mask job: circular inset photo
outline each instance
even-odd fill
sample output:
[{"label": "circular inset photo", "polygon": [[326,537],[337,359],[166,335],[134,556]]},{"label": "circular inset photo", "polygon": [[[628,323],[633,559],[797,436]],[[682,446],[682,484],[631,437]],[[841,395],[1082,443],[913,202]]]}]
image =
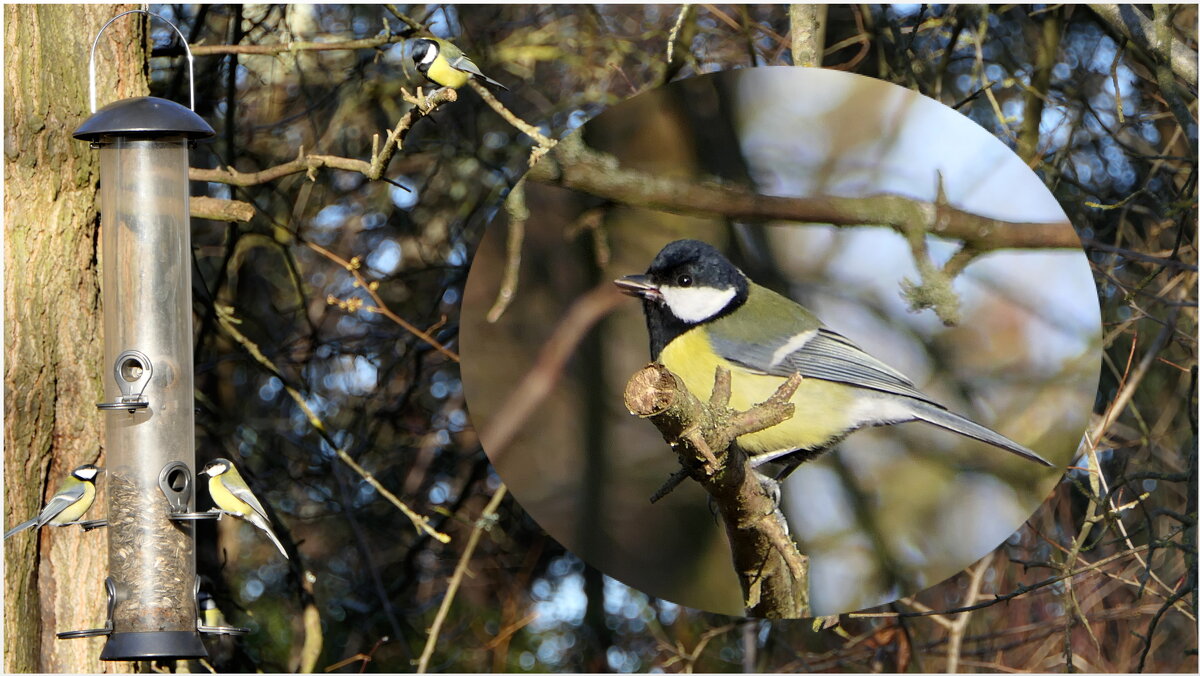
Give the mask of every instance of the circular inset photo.
[{"label": "circular inset photo", "polygon": [[1099,306],[1089,267],[1072,226],[1040,179],[999,140],[951,108],[890,83],[835,71],[782,67],[729,71],[675,83],[612,107],[561,142],[532,169],[478,247],[464,294],[461,337],[463,391],[482,445],[513,495],[538,523],[584,561],[620,581],[668,601],[714,612],[779,616],[829,615],[879,605],[941,582],[1005,543],[1043,501],[1075,454],[1093,406],[1101,357]]}]

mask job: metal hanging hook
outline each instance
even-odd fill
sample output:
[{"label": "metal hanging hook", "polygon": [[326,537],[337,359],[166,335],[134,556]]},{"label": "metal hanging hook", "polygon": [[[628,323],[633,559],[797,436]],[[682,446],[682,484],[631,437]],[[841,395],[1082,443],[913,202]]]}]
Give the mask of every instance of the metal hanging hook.
[{"label": "metal hanging hook", "polygon": [[172,28],[178,36],[185,51],[188,63],[189,107],[194,113],[194,67],[193,56],[182,32],[171,22],[160,15],[141,9],[126,11],[113,17],[98,31],[91,48],[89,63],[89,88],[91,113],[95,113],[97,109],[96,103],[95,52],[100,38],[105,30],[116,20],[129,14],[139,13],[158,19]]}]

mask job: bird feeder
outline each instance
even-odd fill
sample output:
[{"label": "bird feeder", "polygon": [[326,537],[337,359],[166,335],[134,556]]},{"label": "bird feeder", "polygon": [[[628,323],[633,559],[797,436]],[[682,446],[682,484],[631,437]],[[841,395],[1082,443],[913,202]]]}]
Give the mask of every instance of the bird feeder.
[{"label": "bird feeder", "polygon": [[195,482],[192,302],[188,162],[189,145],[196,139],[211,137],[214,130],[194,112],[194,86],[190,78],[193,58],[179,29],[169,23],[183,43],[188,58],[190,107],[156,97],[122,99],[96,111],[95,50],[103,31],[117,19],[133,12],[163,18],[141,9],[119,14],[102,27],[92,46],[89,66],[91,115],[73,134],[100,152],[100,199],[105,401],[99,404],[105,430],[109,575],[107,582],[109,616],[104,629],[60,633],[61,638],[108,635],[101,660],[187,659],[207,656],[200,634],[197,611],[194,524]]}]

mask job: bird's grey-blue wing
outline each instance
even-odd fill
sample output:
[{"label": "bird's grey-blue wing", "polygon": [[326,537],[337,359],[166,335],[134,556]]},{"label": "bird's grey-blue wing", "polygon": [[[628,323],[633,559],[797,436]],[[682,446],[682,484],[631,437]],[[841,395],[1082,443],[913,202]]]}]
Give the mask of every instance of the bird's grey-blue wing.
[{"label": "bird's grey-blue wing", "polygon": [[461,54],[456,57],[448,57],[447,60],[451,66],[459,70],[464,71],[476,76],[485,77],[481,71],[471,59],[464,54]]},{"label": "bird's grey-blue wing", "polygon": [[926,395],[920,392],[906,376],[868,354],[848,339],[823,327],[788,335],[773,342],[749,344],[723,337],[720,332],[709,332],[713,349],[726,359],[750,369],[774,376],[787,377],[797,372],[805,377],[831,381],[913,398],[940,406]]},{"label": "bird's grey-blue wing", "polygon": [[246,503],[260,516],[269,523],[270,520],[263,506],[249,488],[249,487],[242,482],[226,482],[226,486],[234,496]]},{"label": "bird's grey-blue wing", "polygon": [[41,527],[48,523],[70,506],[75,503],[83,497],[86,489],[84,483],[78,483],[55,494],[39,514],[37,518],[37,526]]}]

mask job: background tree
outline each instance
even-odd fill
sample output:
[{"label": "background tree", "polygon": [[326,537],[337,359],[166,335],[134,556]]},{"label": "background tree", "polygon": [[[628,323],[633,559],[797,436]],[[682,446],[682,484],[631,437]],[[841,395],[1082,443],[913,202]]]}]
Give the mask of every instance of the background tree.
[{"label": "background tree", "polygon": [[[5,152],[4,221],[5,281],[5,415],[4,452],[5,525],[14,525],[34,515],[71,469],[86,462],[103,463],[97,403],[103,400],[101,360],[97,194],[99,155],[70,135],[88,115],[87,59],[94,32],[110,17],[133,6],[7,5],[4,10]],[[104,609],[103,579],[108,559],[103,530],[84,534],[75,528],[18,534],[5,543],[4,659],[6,671],[93,671],[102,645],[94,641],[57,641],[54,632],[95,627]],[[114,24],[97,50],[97,89],[103,102],[146,94],[144,33],[137,22]]]},{"label": "background tree", "polygon": [[[192,155],[199,209],[226,220],[195,222],[198,455],[236,459],[300,556],[285,564],[254,532],[228,524],[200,527],[201,562],[231,623],[258,629],[216,660],[218,669],[474,670],[988,669],[1195,670],[1195,91],[1195,8],[1017,7],[833,6],[812,16],[780,6],[152,6],[178,21],[197,54],[197,108],[219,135]],[[1010,543],[959,576],[892,607],[844,618],[836,630],[711,616],[647,597],[588,568],[544,534],[506,497],[467,420],[456,363],[457,310],[472,249],[528,161],[535,142],[471,89],[419,116],[400,90],[422,85],[404,56],[402,38],[423,26],[455,40],[487,73],[513,89],[498,100],[549,137],[557,139],[610,105],[668,81],[718,69],[790,63],[801,35],[824,43],[824,64],[907,86],[954,107],[1003,139],[1043,176],[1078,229],[1093,265],[1106,323],[1106,361],[1085,465],[1104,474],[1076,470]],[[61,327],[98,318],[90,228],[62,228],[64,243],[16,257],[37,233],[13,211],[30,199],[15,179],[46,187],[79,174],[32,162],[17,129],[49,134],[54,119],[68,132],[84,117],[82,85],[54,84],[39,108],[23,108],[15,76],[6,77],[6,475],[7,519],[21,517],[40,500],[15,478],[60,474],[100,430],[89,412],[101,389],[95,329]],[[66,620],[30,614],[32,581],[13,540],[6,549],[6,666],[11,670],[94,669],[94,663],[36,663],[24,636],[41,635],[45,655]],[[84,10],[6,9],[6,71],[58,46],[53,39],[30,42],[37,17]],[[184,82],[176,59],[151,59],[150,92],[179,100]],[[72,208],[64,185],[51,211],[95,224],[93,185]],[[21,313],[40,313],[77,292],[31,301],[62,289],[77,269],[83,296],[38,324]],[[30,148],[61,147],[73,163],[93,162],[86,147],[61,132]],[[20,72],[52,86],[54,68],[83,60],[55,58]],[[42,572],[67,539],[43,534]],[[151,25],[156,54],[178,54],[164,30]],[[81,336],[91,345],[89,359],[60,351]],[[369,161],[390,146],[392,154],[375,177]],[[91,626],[102,613],[97,605],[73,626]],[[400,148],[383,143],[388,130],[402,130]],[[84,22],[97,30],[113,7]],[[586,236],[575,245],[581,254],[595,254]],[[75,262],[40,268],[58,254]],[[35,370],[58,363],[57,379]],[[97,582],[80,593],[99,600]]]}]

